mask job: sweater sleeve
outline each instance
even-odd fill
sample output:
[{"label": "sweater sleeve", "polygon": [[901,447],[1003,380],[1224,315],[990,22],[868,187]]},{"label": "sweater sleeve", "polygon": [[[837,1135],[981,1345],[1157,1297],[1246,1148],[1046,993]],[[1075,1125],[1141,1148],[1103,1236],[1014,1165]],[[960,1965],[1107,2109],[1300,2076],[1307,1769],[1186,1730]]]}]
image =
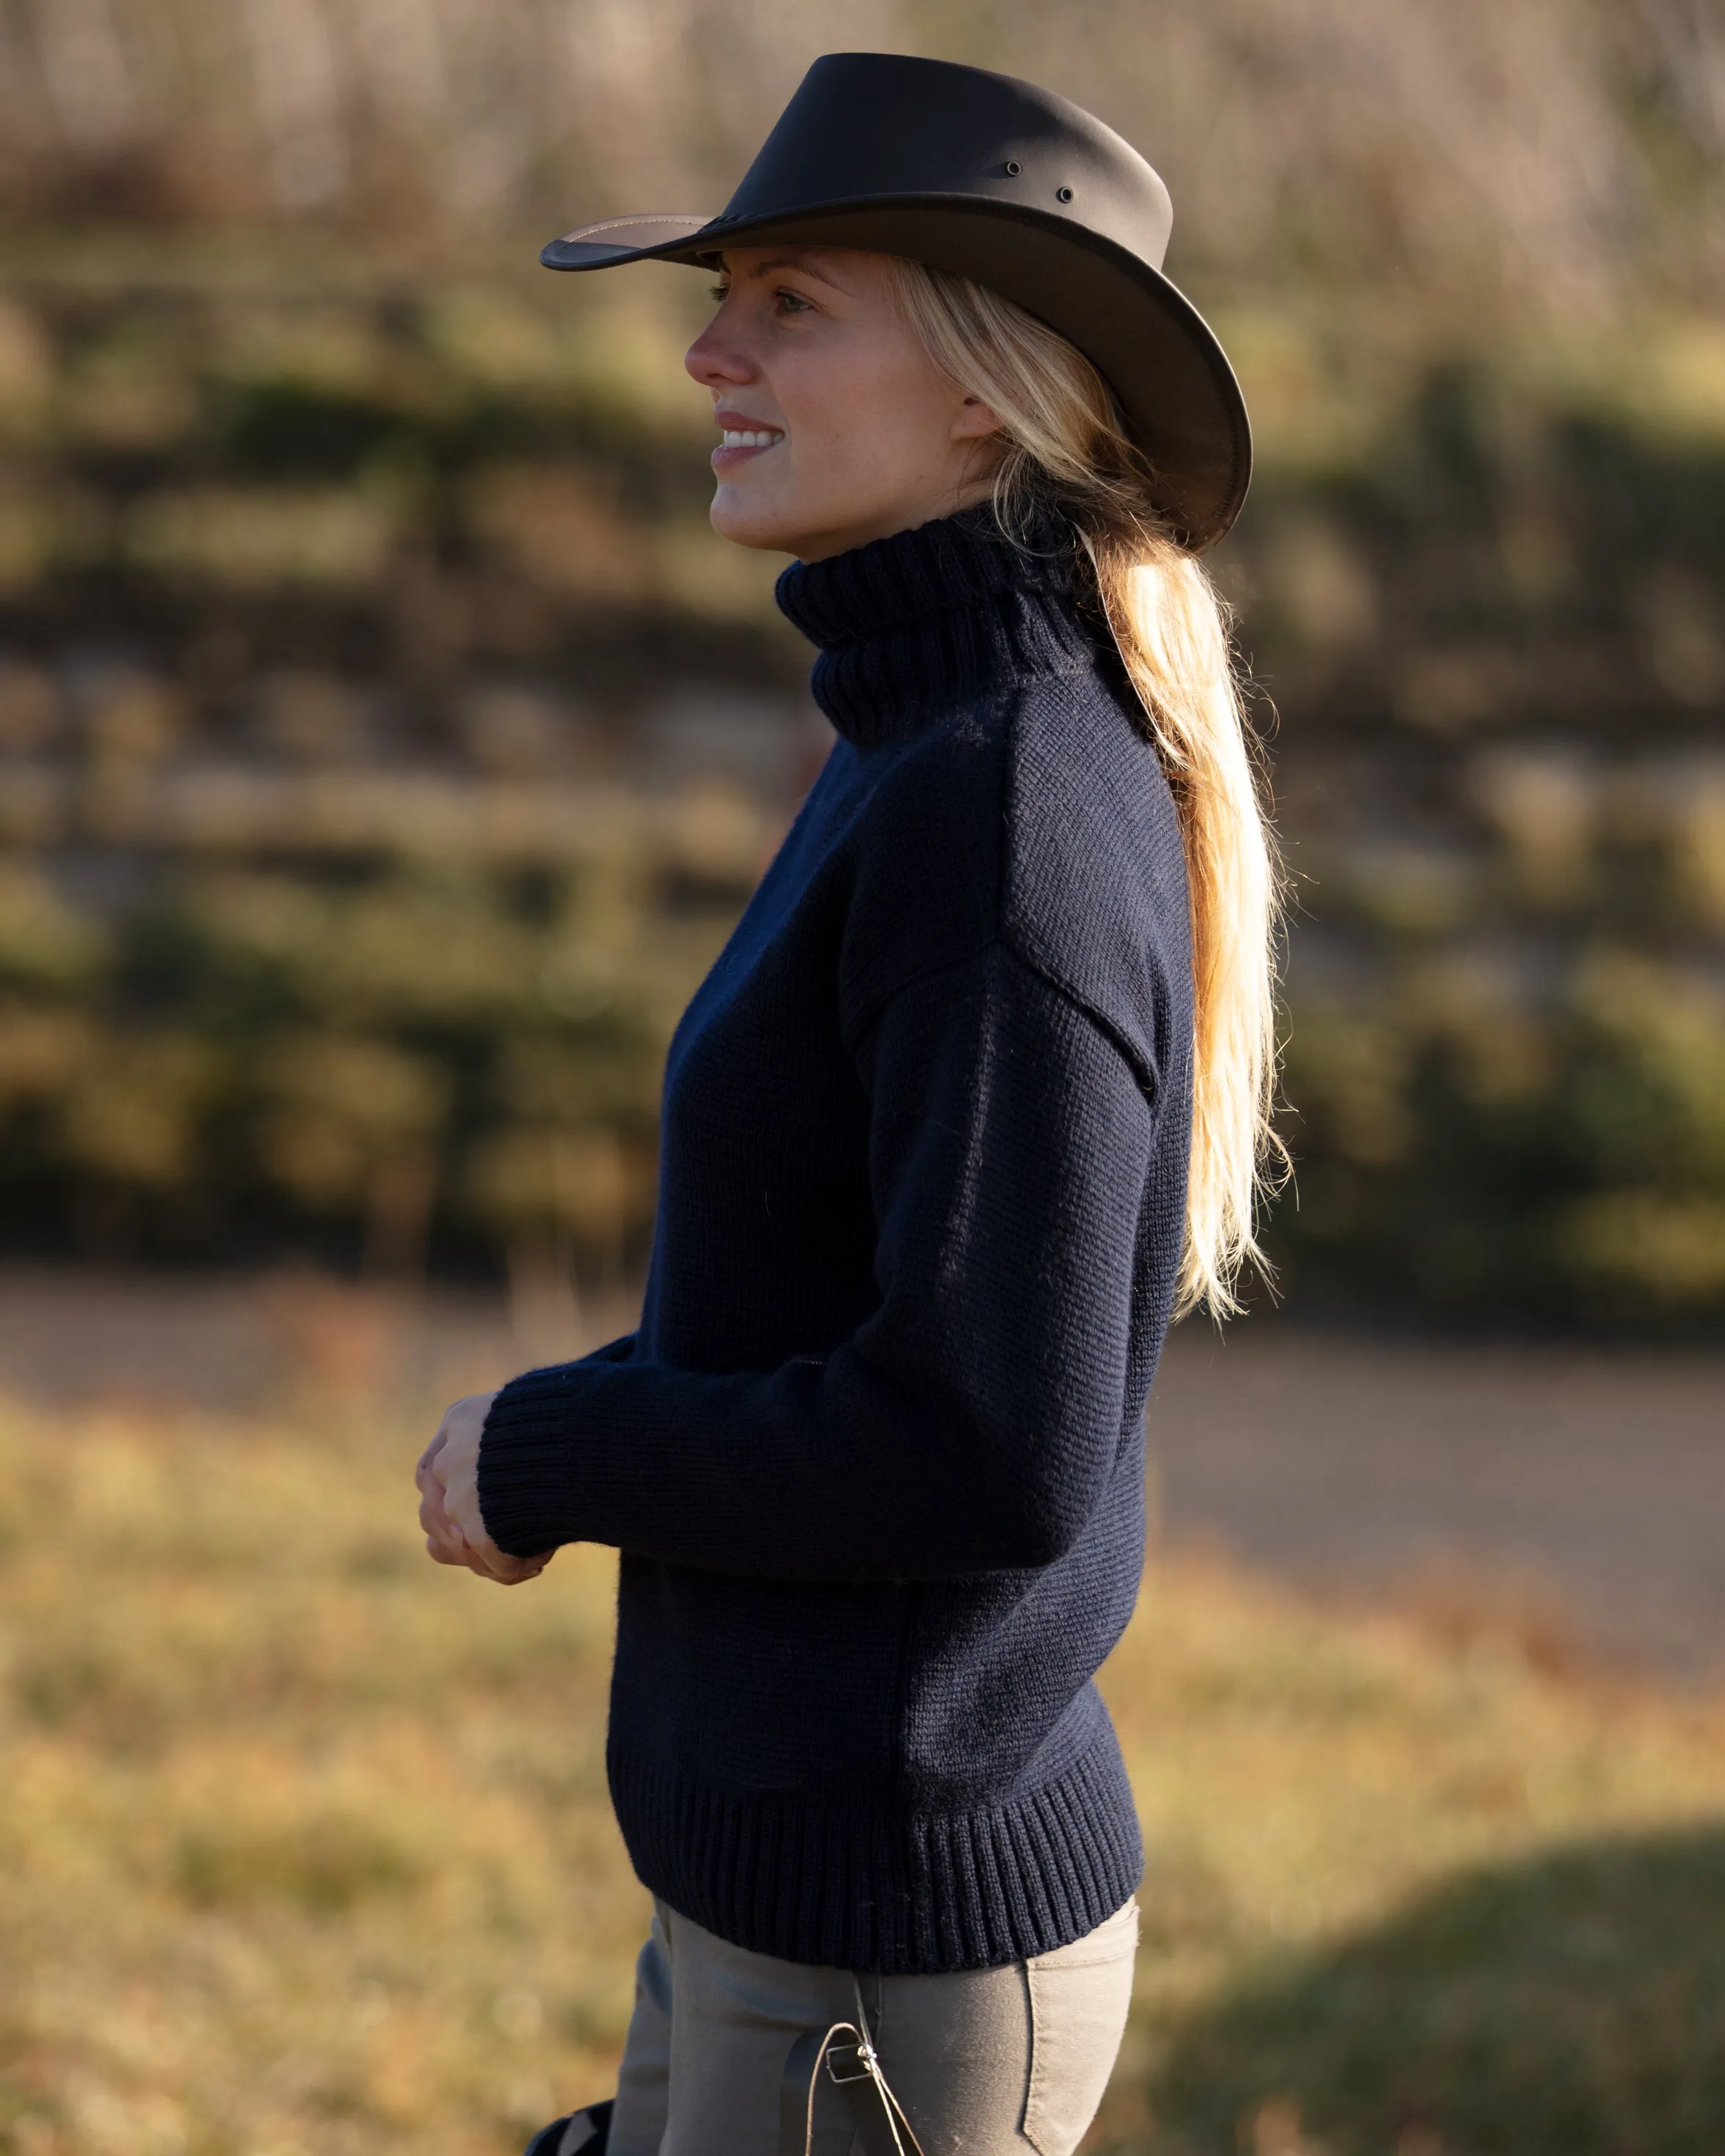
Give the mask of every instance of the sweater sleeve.
[{"label": "sweater sleeve", "polygon": [[588,1539],[680,1563],[752,1576],[837,1582],[925,1578],[1050,1563],[1076,1540],[1105,1492],[1122,1445],[1133,1265],[1146,1214],[1156,1109],[1111,1039],[1059,990],[998,942],[960,964],[899,988],[855,1051],[868,1098],[878,1304],[854,1334],[825,1358],[798,1358],[776,1369],[713,1374],[631,1358],[530,1372],[504,1388],[490,1412],[478,1469],[481,1509],[499,1546],[523,1555]]}]

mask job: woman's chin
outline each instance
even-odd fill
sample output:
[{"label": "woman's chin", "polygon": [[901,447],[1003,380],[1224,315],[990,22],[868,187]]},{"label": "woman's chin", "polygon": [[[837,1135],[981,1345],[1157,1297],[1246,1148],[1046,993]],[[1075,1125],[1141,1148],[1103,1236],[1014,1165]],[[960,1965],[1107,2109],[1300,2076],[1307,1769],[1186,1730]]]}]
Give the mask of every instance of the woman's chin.
[{"label": "woman's chin", "polygon": [[712,528],[722,537],[739,546],[795,555],[800,552],[799,542],[804,532],[804,521],[786,514],[781,506],[751,497],[742,488],[720,481],[709,511]]}]

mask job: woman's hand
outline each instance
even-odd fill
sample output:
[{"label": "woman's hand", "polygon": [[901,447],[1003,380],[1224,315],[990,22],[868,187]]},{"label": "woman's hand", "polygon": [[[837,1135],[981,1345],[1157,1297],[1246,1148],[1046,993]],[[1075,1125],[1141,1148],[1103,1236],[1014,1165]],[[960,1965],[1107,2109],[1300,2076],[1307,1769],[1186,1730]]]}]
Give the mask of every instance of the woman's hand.
[{"label": "woman's hand", "polygon": [[535,1578],[550,1561],[552,1551],[523,1560],[501,1551],[485,1530],[477,1491],[478,1458],[486,1416],[496,1394],[493,1392],[459,1399],[446,1411],[434,1438],[417,1464],[415,1481],[421,1495],[419,1517],[429,1554],[437,1563],[465,1567],[506,1585]]}]

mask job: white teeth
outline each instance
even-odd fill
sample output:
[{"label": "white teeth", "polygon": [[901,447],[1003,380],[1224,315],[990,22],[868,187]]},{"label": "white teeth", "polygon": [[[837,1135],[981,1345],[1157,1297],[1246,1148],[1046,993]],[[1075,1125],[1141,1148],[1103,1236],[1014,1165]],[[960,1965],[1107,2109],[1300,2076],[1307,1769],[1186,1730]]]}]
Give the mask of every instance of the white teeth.
[{"label": "white teeth", "polygon": [[722,446],[727,448],[765,448],[778,439],[777,434],[770,431],[727,430],[722,431]]}]

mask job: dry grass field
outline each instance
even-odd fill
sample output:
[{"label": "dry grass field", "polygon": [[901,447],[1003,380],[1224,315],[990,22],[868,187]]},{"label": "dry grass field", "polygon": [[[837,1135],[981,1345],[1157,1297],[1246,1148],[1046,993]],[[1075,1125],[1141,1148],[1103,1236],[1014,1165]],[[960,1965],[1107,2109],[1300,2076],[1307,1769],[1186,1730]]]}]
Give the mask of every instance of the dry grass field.
[{"label": "dry grass field", "polygon": [[[603,1550],[564,1552],[542,1582],[507,1593],[427,1564],[415,1534],[410,1477],[419,1423],[338,1391],[289,1402],[267,1423],[162,1408],[10,1409],[0,1424],[0,2150],[49,2156],[508,2156],[539,2119],[609,2086],[644,1908],[608,1814],[601,1759],[613,1559]],[[1107,1672],[1152,1847],[1137,2016],[1091,2152],[1161,2149],[1190,2156],[1718,2156],[1725,2125],[1725,1704],[1556,1666],[1538,1645],[1451,1609],[1447,1624],[1321,1608],[1194,1559],[1153,1566],[1137,1621]]]}]

